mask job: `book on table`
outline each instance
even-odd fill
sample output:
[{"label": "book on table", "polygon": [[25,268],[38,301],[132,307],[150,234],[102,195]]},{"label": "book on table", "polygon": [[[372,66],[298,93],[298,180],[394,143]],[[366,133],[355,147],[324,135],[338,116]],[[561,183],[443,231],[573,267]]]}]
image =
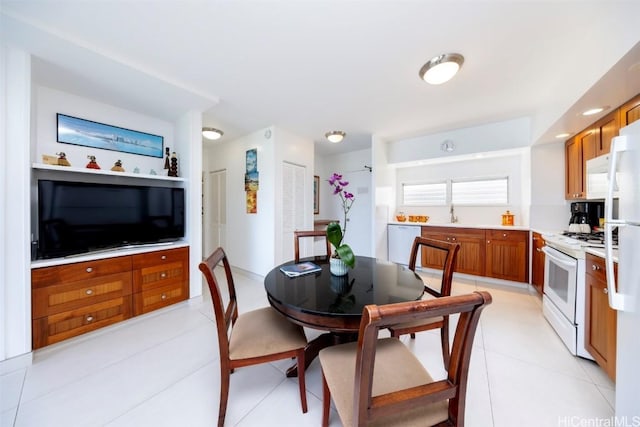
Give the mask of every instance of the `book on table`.
[{"label": "book on table", "polygon": [[285,274],[290,277],[296,277],[302,275],[313,273],[317,272],[322,270],[320,266],[312,262],[304,262],[300,263],[287,265],[285,265],[279,268]]}]

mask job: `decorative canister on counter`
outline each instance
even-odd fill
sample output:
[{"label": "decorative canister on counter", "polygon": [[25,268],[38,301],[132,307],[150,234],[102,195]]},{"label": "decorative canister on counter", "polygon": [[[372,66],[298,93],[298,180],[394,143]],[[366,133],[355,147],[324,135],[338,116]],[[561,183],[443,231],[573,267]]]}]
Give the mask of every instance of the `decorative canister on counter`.
[{"label": "decorative canister on counter", "polygon": [[509,212],[511,211],[507,210],[503,215],[502,213],[502,225],[505,226],[513,226],[514,224],[514,215]]}]

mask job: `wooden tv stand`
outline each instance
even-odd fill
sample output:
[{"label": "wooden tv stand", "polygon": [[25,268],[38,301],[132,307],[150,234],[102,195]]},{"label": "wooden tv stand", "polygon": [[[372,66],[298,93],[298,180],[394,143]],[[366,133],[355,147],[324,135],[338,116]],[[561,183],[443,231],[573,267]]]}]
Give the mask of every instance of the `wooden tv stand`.
[{"label": "wooden tv stand", "polygon": [[44,267],[33,267],[31,272],[32,286],[32,346],[36,349],[142,314],[188,299],[189,295],[189,246],[161,249],[134,254]]}]

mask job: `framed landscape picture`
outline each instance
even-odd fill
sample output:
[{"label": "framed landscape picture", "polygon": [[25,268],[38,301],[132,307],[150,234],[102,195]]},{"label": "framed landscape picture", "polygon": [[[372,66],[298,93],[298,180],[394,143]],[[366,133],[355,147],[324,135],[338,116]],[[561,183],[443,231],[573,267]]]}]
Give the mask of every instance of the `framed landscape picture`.
[{"label": "framed landscape picture", "polygon": [[314,199],[314,214],[319,214],[319,183],[320,179],[319,176],[314,176],[314,185],[313,189]]},{"label": "framed landscape picture", "polygon": [[78,118],[58,113],[57,118],[57,142],[122,152],[147,156],[162,158],[164,140],[163,136],[146,133]]}]

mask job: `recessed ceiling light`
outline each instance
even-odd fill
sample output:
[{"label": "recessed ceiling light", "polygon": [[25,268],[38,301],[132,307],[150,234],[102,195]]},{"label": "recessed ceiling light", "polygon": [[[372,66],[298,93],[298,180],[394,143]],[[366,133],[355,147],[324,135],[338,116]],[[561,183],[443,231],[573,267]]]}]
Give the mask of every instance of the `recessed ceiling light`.
[{"label": "recessed ceiling light", "polygon": [[568,137],[571,135],[568,133],[562,133],[558,134],[554,137],[559,139]]},{"label": "recessed ceiling light", "polygon": [[431,59],[427,63],[423,65],[419,72],[420,78],[431,84],[436,85],[441,84],[451,79],[458,71],[461,67],[464,61],[464,57],[460,54],[454,53],[448,53],[446,54],[442,54]]},{"label": "recessed ceiling light", "polygon": [[212,140],[216,140],[220,139],[223,135],[223,131],[210,127],[203,127],[202,130],[202,134],[204,138]]},{"label": "recessed ceiling light", "polygon": [[345,132],[341,131],[331,131],[324,134],[327,139],[327,140],[333,143],[337,143],[341,142],[344,138],[346,134]]},{"label": "recessed ceiling light", "polygon": [[597,114],[605,110],[608,107],[596,107],[598,108],[593,108],[585,111],[581,114],[584,116],[588,116]]}]

